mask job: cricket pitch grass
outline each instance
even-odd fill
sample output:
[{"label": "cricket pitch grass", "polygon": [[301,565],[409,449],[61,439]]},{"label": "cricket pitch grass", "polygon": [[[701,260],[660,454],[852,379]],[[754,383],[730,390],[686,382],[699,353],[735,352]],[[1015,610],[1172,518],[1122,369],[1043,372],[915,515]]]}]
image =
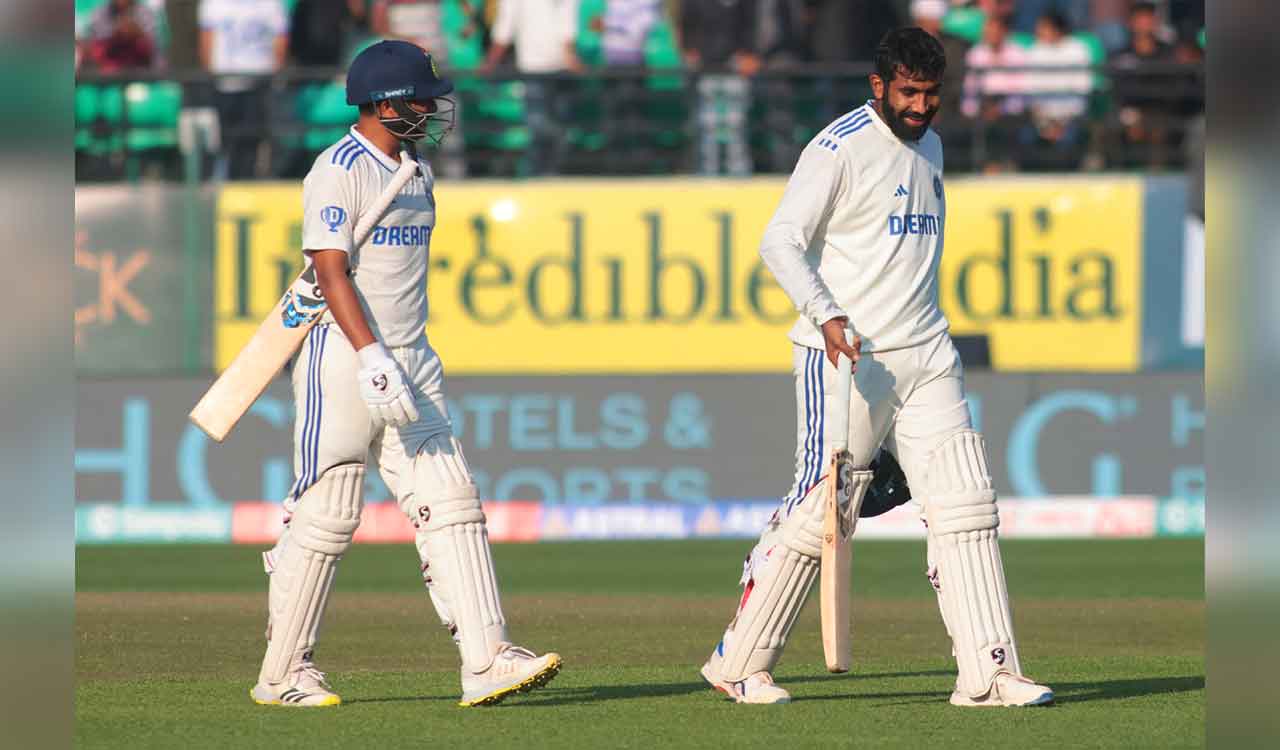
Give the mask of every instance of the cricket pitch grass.
[{"label": "cricket pitch grass", "polygon": [[955,665],[924,571],[923,542],[865,542],[854,544],[853,669],[833,676],[823,668],[815,586],[775,677],[794,699],[782,706],[737,706],[710,689],[697,673],[734,611],[741,562],[750,541],[601,542],[495,546],[495,556],[510,631],[517,644],[561,653],[565,669],[548,687],[489,708],[460,709],[456,651],[429,604],[412,546],[356,545],[341,564],[315,659],[345,703],[326,710],[257,706],[248,699],[264,648],[266,582],[257,546],[146,546],[82,547],[77,550],[76,645],[76,741],[80,748],[328,748],[332,747],[557,748],[1114,747],[1203,747],[1205,705],[1203,540],[1123,541],[1006,541],[1002,544],[1024,670],[1056,690],[1057,705],[1044,708],[961,709],[948,705]]}]

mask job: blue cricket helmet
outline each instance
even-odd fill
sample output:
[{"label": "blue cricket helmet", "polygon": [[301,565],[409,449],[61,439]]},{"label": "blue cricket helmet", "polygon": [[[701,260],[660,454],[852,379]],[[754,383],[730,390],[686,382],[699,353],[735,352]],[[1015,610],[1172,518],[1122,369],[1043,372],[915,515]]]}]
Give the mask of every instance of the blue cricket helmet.
[{"label": "blue cricket helmet", "polygon": [[400,40],[385,40],[372,45],[358,54],[349,67],[346,85],[346,100],[349,105],[361,105],[389,99],[431,99],[448,95],[454,90],[452,82],[439,76],[430,54],[416,44]]}]

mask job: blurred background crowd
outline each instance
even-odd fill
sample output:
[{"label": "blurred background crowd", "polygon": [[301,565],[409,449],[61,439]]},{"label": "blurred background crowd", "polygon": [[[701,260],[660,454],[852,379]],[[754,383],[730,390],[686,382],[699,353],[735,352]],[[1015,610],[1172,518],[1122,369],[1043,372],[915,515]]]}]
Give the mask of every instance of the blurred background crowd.
[{"label": "blurred background crowd", "polygon": [[948,56],[944,105],[934,124],[946,143],[948,172],[1179,170],[1203,147],[1204,2],[1189,0],[76,0],[77,180],[177,179],[195,170],[223,180],[296,178],[355,118],[344,99],[343,70],[357,52],[381,38],[409,39],[426,48],[457,85],[458,127],[434,162],[446,177],[688,173],[741,175],[787,172],[815,131],[869,97],[875,45],[885,30],[904,23],[919,26],[940,38]]}]

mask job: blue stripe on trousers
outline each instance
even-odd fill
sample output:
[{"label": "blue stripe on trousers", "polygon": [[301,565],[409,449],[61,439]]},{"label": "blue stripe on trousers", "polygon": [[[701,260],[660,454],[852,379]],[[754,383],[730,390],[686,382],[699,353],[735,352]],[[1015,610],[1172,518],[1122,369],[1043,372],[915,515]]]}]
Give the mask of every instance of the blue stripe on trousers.
[{"label": "blue stripe on trousers", "polygon": [[825,416],[823,411],[824,397],[822,386],[822,352],[817,350],[809,350],[804,372],[804,381],[807,421],[807,433],[805,438],[802,468],[795,492],[788,500],[785,513],[790,513],[815,482],[820,474]]}]

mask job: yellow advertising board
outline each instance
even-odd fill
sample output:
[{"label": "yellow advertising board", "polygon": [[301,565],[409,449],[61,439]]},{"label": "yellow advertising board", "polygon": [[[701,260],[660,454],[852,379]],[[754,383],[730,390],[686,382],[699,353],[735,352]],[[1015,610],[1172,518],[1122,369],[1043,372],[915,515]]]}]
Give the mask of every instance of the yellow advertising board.
[{"label": "yellow advertising board", "polygon": [[[776,372],[789,370],[791,358],[785,334],[797,314],[757,255],[758,241],[785,184],[783,179],[720,180],[660,179],[441,182],[436,189],[438,224],[431,239],[428,336],[451,374]],[[948,212],[939,297],[956,334],[989,334],[994,367],[1005,370],[1135,370],[1139,362],[1142,189],[1138,179],[1009,179],[952,180],[948,187]],[[300,185],[259,184],[226,186],[218,203],[215,358],[218,369],[225,367],[300,268]]]}]

